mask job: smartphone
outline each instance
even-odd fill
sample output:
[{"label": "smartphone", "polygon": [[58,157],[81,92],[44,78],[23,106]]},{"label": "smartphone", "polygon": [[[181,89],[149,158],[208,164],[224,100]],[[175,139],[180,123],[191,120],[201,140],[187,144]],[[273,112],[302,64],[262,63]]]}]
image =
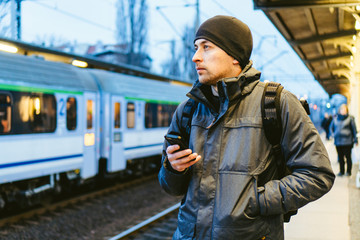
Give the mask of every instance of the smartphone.
[{"label": "smartphone", "polygon": [[164,136],[166,140],[167,140],[170,145],[176,145],[176,144],[180,146],[180,149],[178,151],[184,150],[189,148],[188,146],[182,138],[182,137],[177,135],[171,134],[167,134]]}]

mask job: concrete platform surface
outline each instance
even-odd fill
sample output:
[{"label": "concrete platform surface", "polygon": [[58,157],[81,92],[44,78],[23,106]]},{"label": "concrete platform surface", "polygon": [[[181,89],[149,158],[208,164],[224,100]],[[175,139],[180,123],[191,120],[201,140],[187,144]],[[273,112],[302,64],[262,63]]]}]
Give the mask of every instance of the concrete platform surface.
[{"label": "concrete platform surface", "polygon": [[[349,184],[349,181],[354,181],[354,176],[350,177],[343,176],[341,177],[337,177],[334,185],[330,192],[318,200],[307,205],[300,209],[299,208],[298,214],[292,217],[290,223],[285,223],[285,239],[289,240],[355,240],[360,239],[360,236],[351,236],[349,216],[349,195],[350,189],[356,193],[360,192],[360,189],[352,188],[353,184]],[[333,141],[329,141],[323,140],[328,152],[335,175],[339,172],[339,165],[337,159],[337,153]],[[352,212],[360,213],[360,209],[351,209]],[[357,169],[353,169],[353,175],[357,173]],[[360,203],[360,198],[358,200]]]}]

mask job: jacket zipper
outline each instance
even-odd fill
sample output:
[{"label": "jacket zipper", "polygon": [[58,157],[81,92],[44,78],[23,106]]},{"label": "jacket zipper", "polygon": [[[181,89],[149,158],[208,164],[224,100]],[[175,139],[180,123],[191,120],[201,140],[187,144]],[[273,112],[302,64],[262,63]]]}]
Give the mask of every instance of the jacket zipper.
[{"label": "jacket zipper", "polygon": [[208,127],[206,127],[206,129],[210,129],[214,124],[216,121],[217,119],[216,116]]}]

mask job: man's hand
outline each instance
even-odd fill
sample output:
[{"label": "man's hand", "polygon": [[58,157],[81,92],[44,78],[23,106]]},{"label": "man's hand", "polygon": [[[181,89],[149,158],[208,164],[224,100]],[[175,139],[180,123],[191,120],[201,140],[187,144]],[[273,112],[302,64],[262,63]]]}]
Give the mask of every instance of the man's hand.
[{"label": "man's hand", "polygon": [[166,149],[167,156],[172,168],[180,173],[197,162],[201,159],[201,156],[196,153],[192,153],[192,149],[188,149],[176,152],[180,147],[179,145],[171,145]]}]

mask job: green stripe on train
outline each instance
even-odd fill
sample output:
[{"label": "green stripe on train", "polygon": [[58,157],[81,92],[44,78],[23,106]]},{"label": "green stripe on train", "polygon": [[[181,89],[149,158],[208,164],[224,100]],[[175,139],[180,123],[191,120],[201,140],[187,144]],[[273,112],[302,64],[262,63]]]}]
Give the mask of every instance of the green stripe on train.
[{"label": "green stripe on train", "polygon": [[166,104],[177,105],[181,103],[181,102],[172,101],[160,100],[149,99],[143,98],[127,97],[124,98],[128,100],[143,101],[151,103],[157,103]]},{"label": "green stripe on train", "polygon": [[22,86],[12,85],[4,84],[0,84],[0,90],[16,91],[25,92],[37,92],[48,93],[52,94],[57,93],[72,94],[83,95],[83,92],[77,91],[71,91],[54,89],[50,89],[34,87]]}]

